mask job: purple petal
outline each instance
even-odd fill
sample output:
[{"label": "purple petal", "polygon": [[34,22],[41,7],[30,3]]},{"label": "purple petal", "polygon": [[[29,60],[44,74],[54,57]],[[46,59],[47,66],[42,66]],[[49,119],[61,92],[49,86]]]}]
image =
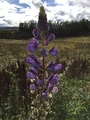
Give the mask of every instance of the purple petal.
[{"label": "purple petal", "polygon": [[53,48],[49,50],[49,52],[52,56],[56,56],[58,53],[57,49],[56,51],[54,46]]},{"label": "purple petal", "polygon": [[30,57],[28,58],[26,58],[26,62],[29,64],[32,64],[35,69],[38,69],[40,67],[40,63],[37,59],[35,55],[30,55]]},{"label": "purple petal", "polygon": [[55,68],[54,69],[54,65],[52,61],[48,64],[47,68],[50,72],[54,72]]},{"label": "purple petal", "polygon": [[30,90],[36,90],[37,89],[35,85],[36,84],[31,83],[33,84],[30,84]]},{"label": "purple petal", "polygon": [[54,66],[52,66],[48,68],[49,73],[50,72],[54,72],[55,70]]},{"label": "purple petal", "polygon": [[62,66],[62,64],[58,64],[54,67],[56,71],[59,70],[61,70]]},{"label": "purple petal", "polygon": [[49,53],[53,56],[56,56],[58,53],[58,51],[56,50],[55,50],[52,52]]},{"label": "purple petal", "polygon": [[35,37],[39,40],[41,40],[41,38],[39,30],[36,28],[35,28],[32,33],[33,33],[34,38]]},{"label": "purple petal", "polygon": [[36,59],[34,59],[35,61],[33,65],[33,66],[35,69],[39,69],[40,67],[40,62]]},{"label": "purple petal", "polygon": [[40,67],[40,62],[36,61],[38,62],[34,62],[33,66],[35,69],[39,69]]},{"label": "purple petal", "polygon": [[31,72],[36,75],[37,73],[36,69],[34,67],[30,67],[29,70]]},{"label": "purple petal", "polygon": [[57,79],[59,79],[59,75],[57,74],[56,73],[53,77],[53,79],[59,80]]},{"label": "purple petal", "polygon": [[33,62],[35,61],[31,58],[26,58],[26,63],[31,64],[35,63]]},{"label": "purple petal", "polygon": [[27,46],[27,49],[31,52],[33,52],[37,49],[38,45],[38,41],[34,38],[31,39],[33,40],[29,42]]},{"label": "purple petal", "polygon": [[27,77],[30,79],[32,79],[36,77],[36,74],[34,74],[31,72],[27,72]]},{"label": "purple petal", "polygon": [[33,43],[27,45],[27,49],[31,52],[33,52],[37,49],[31,45]]},{"label": "purple petal", "polygon": [[55,36],[52,32],[48,39],[48,41],[53,41],[55,38]]},{"label": "purple petal", "polygon": [[33,64],[32,64],[35,69],[38,69],[40,66],[40,62],[38,61],[36,56],[32,54],[32,55],[29,56],[34,60]]},{"label": "purple petal", "polygon": [[38,42],[37,39],[33,38],[32,38],[34,45],[34,47],[37,47],[38,46]]},{"label": "purple petal", "polygon": [[39,86],[42,86],[43,84],[43,80],[40,80],[40,78],[37,82],[38,87]]},{"label": "purple petal", "polygon": [[55,39],[55,35],[51,33],[51,34],[48,32],[45,37],[46,40],[45,45],[47,46],[49,42],[49,41],[53,41]]},{"label": "purple petal", "polygon": [[57,83],[59,78],[58,74],[55,74],[53,77],[52,81],[51,79],[49,83],[51,83],[53,85]]}]

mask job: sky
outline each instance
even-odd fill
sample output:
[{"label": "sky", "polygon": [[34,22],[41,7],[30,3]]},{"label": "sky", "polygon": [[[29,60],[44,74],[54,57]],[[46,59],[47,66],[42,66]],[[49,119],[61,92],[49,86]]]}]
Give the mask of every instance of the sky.
[{"label": "sky", "polygon": [[31,20],[38,21],[39,8],[43,5],[46,11],[48,21],[49,20],[62,22],[65,21],[77,20],[77,21],[82,19],[86,19],[90,20],[90,0],[0,0],[0,27],[11,26],[15,27],[14,26],[18,27],[20,22],[27,22]]}]

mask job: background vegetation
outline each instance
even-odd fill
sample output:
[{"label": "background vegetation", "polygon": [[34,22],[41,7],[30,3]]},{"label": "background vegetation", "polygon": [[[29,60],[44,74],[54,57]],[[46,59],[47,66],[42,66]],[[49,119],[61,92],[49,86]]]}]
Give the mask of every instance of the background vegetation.
[{"label": "background vegetation", "polygon": [[[48,23],[50,27],[50,32],[53,32],[56,36],[56,38],[65,37],[73,37],[82,36],[86,36],[90,35],[90,21],[85,19],[83,19],[79,21],[72,21],[68,22],[70,21],[61,22],[57,21],[59,22],[48,21]],[[23,22],[19,24],[19,27],[15,28],[10,28],[9,30],[5,29],[1,29],[0,32],[0,38],[5,39],[28,39],[32,37],[32,31],[34,27],[35,29],[36,23],[36,22],[32,20],[28,22]]]},{"label": "background vegetation", "polygon": [[[50,105],[52,109],[52,112],[48,114],[47,119],[48,120],[89,120],[90,118],[90,37],[73,37],[69,38],[65,38],[57,39],[49,44],[46,49],[48,50],[50,46],[50,49],[53,45],[59,50],[59,54],[57,58],[54,59],[58,60],[63,65],[63,69],[60,72],[60,76],[59,85],[58,83],[59,89],[58,94],[57,94],[51,99],[50,100]],[[30,120],[31,102],[34,96],[30,93],[29,88],[29,84],[30,84],[26,76],[27,69],[27,65],[25,61],[27,54],[26,46],[29,40],[19,40],[1,39],[0,42],[0,120]],[[47,58],[47,60],[53,59],[51,58]]]}]

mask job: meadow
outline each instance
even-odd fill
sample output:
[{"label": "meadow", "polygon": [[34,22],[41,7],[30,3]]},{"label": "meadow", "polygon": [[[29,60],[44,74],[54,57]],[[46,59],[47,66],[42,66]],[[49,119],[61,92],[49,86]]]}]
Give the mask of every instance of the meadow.
[{"label": "meadow", "polygon": [[[90,120],[90,68],[90,37],[85,37],[81,37],[65,38],[57,39],[53,42],[50,43],[49,46],[46,46],[47,52],[50,47],[52,46],[56,46],[54,47],[58,49],[59,53],[56,59],[63,64],[63,68],[60,72],[60,78],[59,85],[58,83],[59,89],[58,94],[53,97],[53,99],[50,99],[50,105],[52,109],[52,112],[48,114],[47,119],[48,120]],[[0,39],[0,91],[0,120],[30,120],[29,116],[30,114],[30,107],[31,101],[33,97],[30,93],[28,88],[29,84],[26,77],[27,66],[25,62],[25,60],[28,54],[26,47],[29,40],[18,40]],[[47,57],[47,61],[49,61],[54,58]],[[39,55],[38,51],[36,54]]]},{"label": "meadow", "polygon": [[[76,54],[76,56],[78,55],[82,55],[80,56],[84,55],[82,56],[87,57],[90,55],[90,37],[77,37],[73,38],[68,38],[58,39],[53,42],[49,44],[49,48],[48,47],[47,45],[47,49],[51,48],[50,47],[54,45],[59,51],[59,53],[58,57],[60,57],[60,59],[68,57],[68,58],[75,57]],[[4,66],[2,65],[6,66],[9,60],[12,61],[19,59],[23,60],[27,55],[27,51],[26,47],[28,42],[30,41],[28,40],[12,40],[4,39],[0,39],[0,67]]]}]

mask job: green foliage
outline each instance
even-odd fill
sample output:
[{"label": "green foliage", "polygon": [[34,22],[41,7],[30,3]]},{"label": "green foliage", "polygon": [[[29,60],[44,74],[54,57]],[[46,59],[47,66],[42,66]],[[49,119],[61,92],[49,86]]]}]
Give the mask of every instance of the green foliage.
[{"label": "green foliage", "polygon": [[[34,96],[30,94],[29,87],[29,82],[26,77],[27,65],[23,62],[18,61],[15,63],[10,62],[6,69],[2,69],[0,73],[0,79],[1,77],[0,84],[0,118],[2,118],[2,120],[8,119],[13,120],[25,120],[27,117],[29,120],[29,117],[31,113],[31,103],[32,99]],[[90,74],[87,74],[86,72],[86,76],[83,76],[83,79],[81,79],[77,77],[72,77],[70,79],[64,69],[62,72],[62,74],[60,74],[60,80],[58,85],[59,89],[58,94],[53,97],[54,98],[50,100],[50,104],[52,112],[47,116],[47,120],[80,120],[78,119],[84,120],[88,120],[90,117],[89,110],[90,112]],[[64,63],[64,61],[61,62]]]},{"label": "green foliage", "polygon": [[2,120],[8,119],[13,120],[15,120],[23,117],[27,118],[29,116],[30,106],[33,96],[30,94],[29,87],[29,83],[26,76],[26,67],[24,63],[20,63],[20,61],[16,61],[18,62],[14,64],[15,63],[10,63],[8,67],[7,65],[7,68],[0,71],[0,79],[1,77],[0,82],[0,118],[2,118]]},{"label": "green foliage", "polygon": [[85,75],[90,73],[90,63],[89,58],[87,58],[79,56],[79,58],[77,55],[77,57],[71,60],[68,65],[66,69],[67,69],[66,74],[68,78],[76,78],[74,77],[78,78],[82,78],[82,80],[84,76],[85,78]]},{"label": "green foliage", "polygon": [[[52,114],[49,114],[47,120],[89,120],[90,118],[90,113],[89,115],[90,107],[90,102],[89,104],[90,98],[90,94],[87,93],[86,88],[87,87],[85,87],[87,83],[84,80],[82,83],[82,80],[74,79],[76,78],[71,79],[67,79],[65,75],[61,76],[62,80],[60,80],[59,87],[59,91],[57,95],[55,96],[54,97],[52,101],[51,100],[51,104]],[[88,78],[89,81],[90,77],[90,75]]]}]

